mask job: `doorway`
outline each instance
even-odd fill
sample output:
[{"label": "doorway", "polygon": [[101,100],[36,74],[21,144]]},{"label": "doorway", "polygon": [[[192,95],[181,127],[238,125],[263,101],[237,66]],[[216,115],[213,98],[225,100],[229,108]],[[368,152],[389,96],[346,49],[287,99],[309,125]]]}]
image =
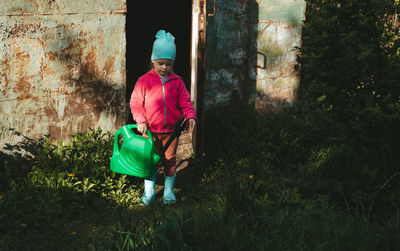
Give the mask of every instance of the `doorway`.
[{"label": "doorway", "polygon": [[126,34],[127,47],[126,56],[127,84],[126,82],[126,100],[127,104],[126,123],[134,123],[129,106],[130,97],[137,79],[149,70],[150,60],[153,43],[155,39],[155,35],[158,30],[163,29],[172,34],[175,38],[175,42],[177,49],[174,65],[174,72],[183,78],[187,88],[190,92],[191,71],[190,62],[191,25],[192,5],[192,0],[176,1],[155,0],[151,1],[127,1]]}]

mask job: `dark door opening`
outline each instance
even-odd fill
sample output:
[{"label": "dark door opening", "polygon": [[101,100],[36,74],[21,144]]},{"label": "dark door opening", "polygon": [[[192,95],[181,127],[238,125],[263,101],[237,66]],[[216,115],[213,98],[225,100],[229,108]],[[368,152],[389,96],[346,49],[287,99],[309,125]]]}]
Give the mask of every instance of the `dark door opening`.
[{"label": "dark door opening", "polygon": [[129,106],[130,97],[137,79],[149,70],[151,52],[156,32],[162,28],[174,36],[177,49],[174,65],[174,72],[183,78],[187,88],[190,92],[190,82],[191,78],[190,73],[190,56],[191,28],[192,0],[178,1],[152,0],[154,1],[127,1],[126,39],[127,39],[126,65],[127,73],[126,94],[127,110],[126,123],[134,123]]}]

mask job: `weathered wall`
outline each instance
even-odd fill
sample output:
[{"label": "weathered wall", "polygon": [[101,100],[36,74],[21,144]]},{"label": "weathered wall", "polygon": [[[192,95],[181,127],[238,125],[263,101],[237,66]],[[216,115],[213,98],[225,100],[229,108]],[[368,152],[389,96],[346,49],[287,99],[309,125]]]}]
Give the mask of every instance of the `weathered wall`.
[{"label": "weathered wall", "polygon": [[262,64],[260,58],[266,57],[266,68],[258,67],[257,71],[256,94],[255,103],[257,110],[264,111],[274,110],[282,104],[291,103],[295,100],[300,81],[300,76],[299,71],[295,70],[297,51],[293,48],[301,46],[301,30],[303,21],[305,17],[305,8],[306,4],[304,0],[263,0],[259,1],[259,12],[257,46],[258,50],[258,65]]},{"label": "weathered wall", "polygon": [[[211,109],[218,106],[242,104],[254,104],[257,110],[265,112],[272,111],[284,103],[291,103],[295,99],[300,80],[299,73],[294,69],[297,52],[293,49],[301,44],[301,28],[304,17],[305,0],[218,0],[216,15],[208,18],[207,33],[205,103],[206,109]],[[214,1],[208,0],[209,10]]]},{"label": "weathered wall", "polygon": [[13,133],[10,128],[32,138],[37,138],[47,134],[58,139],[66,139],[72,134],[86,130],[90,127],[113,131],[125,122],[125,23],[126,5],[125,0],[100,1],[70,0],[45,1],[39,0],[3,0],[0,6],[0,133],[0,147],[5,144],[18,142],[21,138]]}]

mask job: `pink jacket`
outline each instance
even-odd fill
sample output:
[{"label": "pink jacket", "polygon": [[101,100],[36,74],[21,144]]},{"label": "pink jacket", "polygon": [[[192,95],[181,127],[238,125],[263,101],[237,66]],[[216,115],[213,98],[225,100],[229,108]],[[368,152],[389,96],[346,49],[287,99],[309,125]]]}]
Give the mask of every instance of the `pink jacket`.
[{"label": "pink jacket", "polygon": [[173,73],[168,78],[164,84],[163,84],[159,75],[153,69],[142,76],[137,81],[131,96],[130,102],[130,106],[133,117],[137,124],[146,123],[152,132],[159,133],[172,133],[175,122],[179,120],[182,116],[188,119],[192,118],[196,119],[196,114],[194,109],[190,100],[190,96],[181,77]]}]

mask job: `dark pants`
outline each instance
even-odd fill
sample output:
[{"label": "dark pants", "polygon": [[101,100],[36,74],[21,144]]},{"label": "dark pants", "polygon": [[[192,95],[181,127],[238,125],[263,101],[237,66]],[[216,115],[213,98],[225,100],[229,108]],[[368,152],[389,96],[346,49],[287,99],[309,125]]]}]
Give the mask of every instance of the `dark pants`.
[{"label": "dark pants", "polygon": [[[178,142],[178,138],[175,138],[170,145],[163,156],[161,156],[160,164],[164,167],[164,172],[166,176],[172,177],[175,175],[176,171],[176,153]],[[166,144],[168,140],[172,135],[172,133],[152,133],[157,151],[160,152],[165,144]]]}]

